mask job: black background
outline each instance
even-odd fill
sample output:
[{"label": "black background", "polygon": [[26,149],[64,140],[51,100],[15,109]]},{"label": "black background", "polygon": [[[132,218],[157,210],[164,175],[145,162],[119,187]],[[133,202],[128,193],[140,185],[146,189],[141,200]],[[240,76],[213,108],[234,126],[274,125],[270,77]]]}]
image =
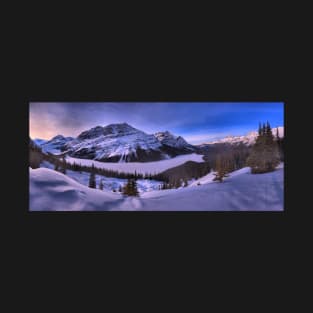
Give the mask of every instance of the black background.
[{"label": "black background", "polygon": [[[11,182],[15,187],[9,206],[16,219],[15,228],[10,230],[10,244],[16,276],[26,274],[26,279],[39,287],[50,281],[58,284],[58,290],[64,289],[63,280],[76,283],[86,290],[92,286],[91,276],[103,285],[112,274],[128,280],[129,285],[138,280],[139,273],[144,275],[144,279],[140,280],[141,288],[152,282],[162,283],[161,290],[171,290],[167,282],[169,278],[191,287],[197,286],[197,282],[187,283],[187,279],[199,278],[202,284],[215,284],[217,291],[234,293],[242,283],[246,294],[263,284],[271,298],[285,281],[290,259],[294,254],[300,255],[300,249],[305,243],[298,238],[306,235],[306,228],[299,228],[298,202],[295,195],[296,183],[291,181],[292,171],[292,146],[294,139],[295,119],[299,112],[298,94],[294,92],[296,68],[287,52],[289,45],[290,33],[284,32],[280,21],[274,29],[264,29],[264,19],[259,19],[253,31],[245,24],[235,31],[231,25],[212,28],[204,23],[198,27],[204,32],[191,31],[187,26],[165,36],[159,35],[156,29],[135,39],[134,35],[140,27],[132,32],[127,32],[127,27],[116,30],[109,34],[104,26],[101,33],[85,32],[82,24],[78,22],[72,31],[61,30],[55,35],[56,22],[50,24],[46,31],[33,34],[31,42],[27,42],[21,58],[14,58],[14,69],[18,69],[11,77],[15,87],[10,90],[10,100],[6,105],[7,115],[14,118],[14,131],[9,142],[14,152],[14,175],[10,172]],[[286,151],[285,212],[222,212],[218,213],[116,212],[48,212],[37,213],[28,211],[28,102],[33,101],[107,101],[285,101]],[[111,287],[118,292],[125,286],[124,282]],[[78,284],[84,279],[89,283]]]},{"label": "black background", "polygon": [[[133,236],[138,240],[145,240],[151,235],[151,240],[162,240],[173,236],[183,243],[190,235],[210,238],[216,232],[217,238],[227,240],[239,236],[238,243],[245,238],[255,235],[257,240],[266,240],[283,242],[285,228],[292,210],[287,202],[285,213],[271,212],[264,213],[256,212],[187,213],[149,212],[69,212],[65,213],[55,212],[28,212],[28,168],[27,163],[28,125],[28,101],[181,101],[285,101],[287,119],[290,103],[287,93],[286,78],[286,70],[282,65],[284,57],[275,50],[266,48],[256,55],[247,51],[244,56],[228,51],[219,55],[205,54],[206,50],[200,49],[198,57],[192,54],[187,59],[184,47],[177,49],[175,53],[156,49],[153,54],[143,51],[137,56],[130,47],[124,47],[123,53],[114,55],[96,53],[96,60],[89,53],[85,59],[74,47],[71,54],[63,51],[55,52],[53,48],[48,54],[38,50],[32,59],[35,63],[28,64],[29,69],[24,82],[24,97],[18,106],[14,105],[18,113],[18,125],[21,129],[18,141],[24,149],[19,154],[25,162],[18,161],[20,173],[25,173],[20,179],[22,191],[17,198],[21,222],[29,227],[30,233],[35,234],[32,240],[38,241],[37,231],[65,242],[70,237],[110,238],[110,236],[127,240]],[[287,145],[289,137],[288,120],[286,121]],[[269,57],[274,60],[269,64]],[[288,155],[286,161],[288,168]]]}]

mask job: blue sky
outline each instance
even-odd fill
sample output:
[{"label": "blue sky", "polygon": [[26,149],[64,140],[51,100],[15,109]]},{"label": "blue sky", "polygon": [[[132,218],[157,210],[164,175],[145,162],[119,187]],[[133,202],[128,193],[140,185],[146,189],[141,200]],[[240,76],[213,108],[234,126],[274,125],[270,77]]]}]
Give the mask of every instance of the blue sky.
[{"label": "blue sky", "polygon": [[197,144],[214,140],[230,135],[243,135],[258,128],[258,123],[269,121],[272,127],[283,126],[284,117],[284,107],[282,102],[255,102],[233,103],[193,102],[168,103],[164,102],[158,103],[138,102],[117,103],[101,102],[96,103],[80,102],[55,102],[31,102],[30,107],[30,134],[31,138],[49,139],[58,134],[75,137],[83,131],[99,125],[103,126],[113,123],[121,123],[126,122],[134,127],[149,133],[168,130],[174,134],[183,136],[190,143]]}]

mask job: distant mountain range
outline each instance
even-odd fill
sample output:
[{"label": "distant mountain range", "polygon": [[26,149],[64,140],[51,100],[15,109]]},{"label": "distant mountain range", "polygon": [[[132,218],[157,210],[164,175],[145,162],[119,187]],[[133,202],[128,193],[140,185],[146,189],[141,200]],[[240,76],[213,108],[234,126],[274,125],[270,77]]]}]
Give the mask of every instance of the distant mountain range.
[{"label": "distant mountain range", "polygon": [[[249,132],[247,135],[241,136],[228,136],[224,138],[214,141],[197,145],[197,147],[203,147],[208,145],[223,144],[229,144],[236,145],[241,144],[241,143],[249,146],[255,143],[258,133],[257,131],[251,131],[253,132]],[[284,127],[281,126],[276,128],[272,128],[272,132],[274,136],[275,138],[278,130],[278,134],[280,138],[284,138]]]},{"label": "distant mountain range", "polygon": [[119,124],[111,124],[104,127],[98,126],[90,129],[83,132],[75,138],[58,135],[47,141],[40,139],[35,139],[34,142],[41,147],[44,152],[48,152],[56,154],[61,153],[65,153],[73,157],[85,159],[92,159],[105,162],[148,162],[171,158],[178,155],[186,154],[195,152],[196,148],[189,144],[180,136],[176,137],[168,131],[164,132],[159,132],[155,135],[146,133],[133,127],[126,123]]},{"label": "distant mountain range", "polygon": [[[120,123],[118,124],[111,124],[103,127],[99,126],[84,131],[75,138],[58,135],[49,140],[35,139],[33,141],[36,145],[40,146],[44,152],[49,152],[55,154],[63,153],[75,158],[88,159],[92,159],[104,162],[148,162],[171,158],[180,155],[194,153],[201,153],[206,150],[206,147],[219,144],[227,144],[236,145],[242,143],[246,145],[250,145],[254,143],[258,134],[256,131],[250,133],[245,136],[231,136],[215,141],[201,144],[195,146],[188,143],[183,137],[174,135],[167,131],[148,134],[131,126],[126,123]],[[284,137],[284,127],[278,127],[279,136]],[[273,134],[276,135],[277,128],[272,128]]]}]

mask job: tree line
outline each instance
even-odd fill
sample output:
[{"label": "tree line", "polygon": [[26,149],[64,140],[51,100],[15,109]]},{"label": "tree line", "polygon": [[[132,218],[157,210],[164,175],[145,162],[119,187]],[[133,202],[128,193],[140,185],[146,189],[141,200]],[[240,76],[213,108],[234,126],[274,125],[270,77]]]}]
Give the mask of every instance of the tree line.
[{"label": "tree line", "polygon": [[271,128],[269,122],[262,125],[264,126],[259,125],[258,136],[250,154],[247,160],[247,164],[251,169],[251,173],[257,174],[260,173],[264,173],[274,171],[277,166],[280,162],[282,157],[282,141],[279,136],[278,129],[276,135],[276,141],[274,140],[274,136]]},{"label": "tree line", "polygon": [[238,154],[236,148],[219,153],[216,157],[214,168],[215,174],[214,180],[221,182],[233,171],[241,168],[247,166],[251,167],[251,173],[254,174],[264,173],[274,171],[278,164],[282,161],[284,161],[284,138],[280,138],[278,128],[274,137],[269,121],[268,123],[259,124],[258,135],[255,144],[251,147],[242,150],[241,146]]}]

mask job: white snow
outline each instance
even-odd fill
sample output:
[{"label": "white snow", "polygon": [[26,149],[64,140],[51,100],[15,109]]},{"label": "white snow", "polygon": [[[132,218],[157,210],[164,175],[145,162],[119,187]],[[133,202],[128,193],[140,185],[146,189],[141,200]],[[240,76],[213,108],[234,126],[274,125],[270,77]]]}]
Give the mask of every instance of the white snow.
[{"label": "white snow", "polygon": [[199,186],[192,186],[175,190],[155,191],[143,194],[142,199],[141,210],[158,211],[170,211],[174,210],[181,211],[282,211],[284,206],[283,201],[283,168],[279,168],[274,172],[262,174],[250,174],[250,168],[244,168],[230,174],[230,177],[226,179],[224,183],[213,182],[208,179],[207,183]]},{"label": "white snow", "polygon": [[196,180],[194,179],[188,182],[188,187],[197,186],[198,186],[198,183],[200,183],[200,185],[207,184],[207,183],[211,183],[213,180],[215,176],[214,177],[214,172],[210,172],[210,173]]},{"label": "white snow", "polygon": [[68,156],[66,158],[66,162],[73,164],[74,163],[83,165],[88,166],[92,166],[93,163],[95,167],[109,169],[121,172],[128,173],[135,173],[135,172],[143,174],[147,173],[156,174],[164,171],[170,168],[183,164],[188,161],[192,161],[201,163],[203,160],[203,155],[192,153],[193,154],[181,155],[174,158],[159,161],[149,162],[141,162],[121,163],[101,162],[92,160],[84,159],[73,158]]},{"label": "white snow", "polygon": [[203,185],[177,189],[154,191],[143,193],[139,198],[129,197],[124,197],[119,194],[110,192],[91,189],[76,182],[72,179],[62,174],[46,168],[30,169],[30,210],[66,210],[70,211],[75,210],[117,210],[121,211],[130,210],[169,211],[250,211],[258,210],[261,211],[282,211],[284,205],[283,198],[284,190],[283,191],[284,170],[282,164],[276,171],[264,174],[251,174],[249,168],[244,168],[234,172],[222,183],[210,181],[208,177]]}]

